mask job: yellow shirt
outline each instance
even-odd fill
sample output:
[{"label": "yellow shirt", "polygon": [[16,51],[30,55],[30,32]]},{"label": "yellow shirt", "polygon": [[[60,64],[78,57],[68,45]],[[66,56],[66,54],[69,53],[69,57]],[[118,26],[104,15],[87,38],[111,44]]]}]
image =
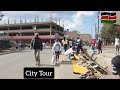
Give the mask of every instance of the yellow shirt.
[{"label": "yellow shirt", "polygon": [[63,45],[66,44],[68,44],[68,40],[66,39],[67,40],[62,40]]}]

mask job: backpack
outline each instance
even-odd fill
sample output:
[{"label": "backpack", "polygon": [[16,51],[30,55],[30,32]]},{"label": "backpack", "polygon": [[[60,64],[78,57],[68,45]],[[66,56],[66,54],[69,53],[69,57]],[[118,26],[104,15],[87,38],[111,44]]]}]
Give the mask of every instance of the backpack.
[{"label": "backpack", "polygon": [[42,45],[41,39],[39,38],[35,38],[31,41],[33,42],[31,43],[33,48],[36,49],[42,49],[43,46]]},{"label": "backpack", "polygon": [[34,46],[35,45],[41,46],[40,45],[40,39],[39,38],[35,38]]}]

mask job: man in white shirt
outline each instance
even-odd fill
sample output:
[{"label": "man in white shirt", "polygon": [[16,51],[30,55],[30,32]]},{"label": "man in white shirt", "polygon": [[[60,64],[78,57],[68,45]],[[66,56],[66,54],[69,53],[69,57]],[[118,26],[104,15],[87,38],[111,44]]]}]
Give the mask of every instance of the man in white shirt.
[{"label": "man in white shirt", "polygon": [[115,45],[116,51],[116,55],[120,54],[119,53],[120,41],[119,37],[116,37],[115,40]]},{"label": "man in white shirt", "polygon": [[61,49],[61,44],[58,39],[56,39],[54,44],[53,45],[52,49],[53,55],[55,55],[56,64],[59,63],[59,56],[61,52],[62,48]]},{"label": "man in white shirt", "polygon": [[73,45],[71,44],[73,43],[71,38],[69,41],[69,47],[70,49]]}]

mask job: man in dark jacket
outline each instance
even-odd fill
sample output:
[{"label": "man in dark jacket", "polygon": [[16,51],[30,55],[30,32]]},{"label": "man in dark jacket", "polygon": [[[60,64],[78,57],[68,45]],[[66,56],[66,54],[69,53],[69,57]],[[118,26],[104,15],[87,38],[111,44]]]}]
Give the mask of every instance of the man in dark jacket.
[{"label": "man in dark jacket", "polygon": [[81,38],[81,40],[79,39],[77,46],[77,53],[80,53],[80,49],[81,51],[82,53],[83,51],[83,46],[82,48],[83,42]]},{"label": "man in dark jacket", "polygon": [[31,44],[32,48],[34,49],[34,53],[36,61],[36,65],[38,65],[39,67],[40,63],[40,49],[42,52],[43,48],[43,45],[41,39],[39,37],[38,33],[36,33],[34,38],[32,39]]},{"label": "man in dark jacket", "polygon": [[98,49],[98,53],[99,55],[101,51],[102,54],[102,41],[99,39],[97,47]]}]

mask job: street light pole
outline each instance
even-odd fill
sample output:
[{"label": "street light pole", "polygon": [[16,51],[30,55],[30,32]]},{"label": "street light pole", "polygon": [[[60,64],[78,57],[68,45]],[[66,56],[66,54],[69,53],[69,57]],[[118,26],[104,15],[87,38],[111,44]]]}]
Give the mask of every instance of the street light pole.
[{"label": "street light pole", "polygon": [[1,10],[0,12],[0,21],[1,21],[4,15],[1,13]]},{"label": "street light pole", "polygon": [[[99,38],[99,15],[100,11],[98,11],[98,35],[97,35]],[[98,39],[98,38],[97,37],[97,39]]]},{"label": "street light pole", "polygon": [[0,12],[0,21],[1,21],[4,15],[1,13],[1,10]]}]

